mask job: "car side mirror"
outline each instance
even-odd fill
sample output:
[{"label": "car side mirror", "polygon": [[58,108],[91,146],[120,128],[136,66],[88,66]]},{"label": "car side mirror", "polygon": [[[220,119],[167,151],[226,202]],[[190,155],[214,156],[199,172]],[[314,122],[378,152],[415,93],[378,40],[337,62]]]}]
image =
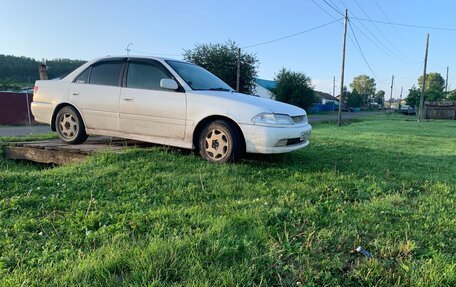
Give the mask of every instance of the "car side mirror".
[{"label": "car side mirror", "polygon": [[176,81],[172,79],[167,79],[165,78],[160,80],[160,87],[164,89],[172,90],[176,90],[178,89],[178,85]]}]

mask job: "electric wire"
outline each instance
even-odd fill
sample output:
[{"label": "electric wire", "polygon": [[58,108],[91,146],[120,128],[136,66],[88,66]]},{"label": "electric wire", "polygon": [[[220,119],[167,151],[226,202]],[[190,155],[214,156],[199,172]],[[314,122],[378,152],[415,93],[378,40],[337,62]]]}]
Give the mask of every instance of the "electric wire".
[{"label": "electric wire", "polygon": [[[370,31],[370,29],[361,22],[357,20],[358,22],[370,36],[369,36],[360,28],[353,22],[353,26],[357,29],[374,45],[384,53],[396,61],[405,64],[417,64],[417,62],[412,62],[391,50],[387,45],[384,45],[380,46],[381,41],[378,38],[374,33]],[[351,10],[351,14],[355,17],[349,17],[350,19],[354,19],[356,20],[357,18],[355,14]],[[348,7],[340,0],[340,1],[345,8],[348,9]],[[403,53],[396,48],[399,52],[400,54],[404,55]],[[383,36],[388,40],[386,41],[390,41],[385,37],[387,36]],[[374,38],[372,41],[371,37]]]},{"label": "electric wire", "polygon": [[378,0],[374,0],[376,4],[376,5],[379,9],[387,21],[393,29],[398,37],[407,47],[412,53],[416,53],[415,52],[407,42],[405,41],[397,30],[395,26],[392,25],[390,20],[389,18],[384,11],[377,1]]},{"label": "electric wire", "polygon": [[344,16],[343,13],[336,8],[332,5],[327,2],[326,0],[321,0],[325,3],[331,8],[335,11],[342,16]]},{"label": "electric wire", "polygon": [[418,25],[408,24],[402,23],[388,22],[377,20],[371,20],[363,18],[355,17],[351,17],[352,19],[356,19],[361,21],[378,23],[383,24],[391,25],[395,26],[412,27],[410,28],[428,29],[437,30],[448,31],[456,31],[456,28],[442,27],[428,26]]},{"label": "electric wire", "polygon": [[[372,23],[373,25],[380,34],[389,44],[392,47],[407,61],[409,60],[407,56],[391,41],[390,40],[379,28],[376,23]],[[354,0],[355,4],[359,7],[362,12],[367,18],[371,20],[371,18],[357,0]],[[339,0],[341,1],[343,0]]]},{"label": "electric wire", "polygon": [[254,47],[271,43],[279,41],[296,36],[312,31],[319,29],[339,21],[342,19],[337,19],[333,21],[331,21],[329,22],[312,28],[302,31],[292,34],[275,39],[267,41],[254,44],[242,47],[240,48],[242,49],[246,49]]},{"label": "electric wire", "polygon": [[[328,15],[332,18],[335,19],[337,18],[335,17],[320,5],[314,0],[311,1],[317,6]],[[342,20],[341,18],[339,21],[339,23],[341,23],[340,20]]]},{"label": "electric wire", "polygon": [[371,72],[374,77],[377,81],[385,83],[386,82],[380,79],[379,78],[373,70],[372,68],[368,62],[362,49],[357,38],[350,21],[348,21],[349,26],[351,31],[353,35],[357,46],[359,51],[363,58],[365,63]]},{"label": "electric wire", "polygon": [[384,48],[385,47],[381,45],[380,46],[379,41],[372,40],[369,35],[368,35],[362,30],[354,23],[353,24],[353,25],[360,33],[364,35],[365,38],[380,50],[386,55],[398,62],[405,64],[415,65],[421,63],[419,62],[412,62],[406,61],[400,58],[395,55],[389,50]]}]

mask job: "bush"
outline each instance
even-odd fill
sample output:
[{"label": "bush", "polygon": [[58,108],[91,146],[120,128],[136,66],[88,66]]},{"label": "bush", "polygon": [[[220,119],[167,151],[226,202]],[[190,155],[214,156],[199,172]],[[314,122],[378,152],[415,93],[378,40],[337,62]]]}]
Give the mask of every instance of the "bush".
[{"label": "bush", "polygon": [[277,85],[273,92],[276,96],[275,98],[276,100],[295,105],[302,108],[307,109],[315,102],[315,98],[314,91],[311,85],[311,79],[303,73],[295,72],[282,68],[276,76],[275,79]]}]

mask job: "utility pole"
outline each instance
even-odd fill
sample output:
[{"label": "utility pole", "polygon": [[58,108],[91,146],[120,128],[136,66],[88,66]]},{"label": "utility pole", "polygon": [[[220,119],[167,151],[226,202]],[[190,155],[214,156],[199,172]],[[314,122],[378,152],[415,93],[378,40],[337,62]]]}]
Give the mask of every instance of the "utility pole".
[{"label": "utility pole", "polygon": [[424,107],[424,96],[425,92],[426,76],[426,72],[428,55],[429,35],[429,33],[427,33],[426,42],[425,56],[423,73],[422,82],[422,89],[420,97],[419,109],[418,114],[418,121],[419,123],[423,115]]},{"label": "utility pole", "polygon": [[236,91],[239,92],[240,90],[240,62],[241,52],[241,48],[238,48],[237,63],[237,74],[236,87]]},{"label": "utility pole", "polygon": [[445,90],[447,93],[448,91],[448,80],[449,70],[449,66],[447,66],[446,75]]},{"label": "utility pole", "polygon": [[345,10],[344,23],[343,46],[342,47],[342,65],[341,72],[340,93],[340,98],[338,116],[338,126],[341,126],[342,116],[343,93],[344,83],[344,76],[345,58],[346,38],[347,29],[348,15],[348,9]]},{"label": "utility pole", "polygon": [[333,96],[335,99],[335,75],[333,78]]},{"label": "utility pole", "polygon": [[390,109],[392,109],[392,99],[393,91],[394,79],[394,75],[392,75],[391,87],[390,96]]},{"label": "utility pole", "polygon": [[398,108],[400,112],[401,106],[402,96],[403,90],[403,86],[401,86],[401,90],[399,102]]}]

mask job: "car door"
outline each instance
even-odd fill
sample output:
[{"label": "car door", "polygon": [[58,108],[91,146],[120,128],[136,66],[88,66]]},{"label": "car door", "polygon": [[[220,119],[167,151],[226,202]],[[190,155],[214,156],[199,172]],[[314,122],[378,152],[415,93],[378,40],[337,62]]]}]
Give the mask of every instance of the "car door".
[{"label": "car door", "polygon": [[70,86],[69,98],[70,102],[74,103],[82,114],[86,128],[91,129],[119,132],[119,108],[122,74],[126,59],[115,59],[103,60],[92,65],[79,75]]},{"label": "car door", "polygon": [[178,90],[168,90],[160,87],[160,80],[173,78],[172,74],[159,61],[146,59],[129,59],[127,65],[127,71],[121,91],[120,112],[120,131],[123,133],[177,139],[184,139],[186,115],[186,95],[181,86]]}]

